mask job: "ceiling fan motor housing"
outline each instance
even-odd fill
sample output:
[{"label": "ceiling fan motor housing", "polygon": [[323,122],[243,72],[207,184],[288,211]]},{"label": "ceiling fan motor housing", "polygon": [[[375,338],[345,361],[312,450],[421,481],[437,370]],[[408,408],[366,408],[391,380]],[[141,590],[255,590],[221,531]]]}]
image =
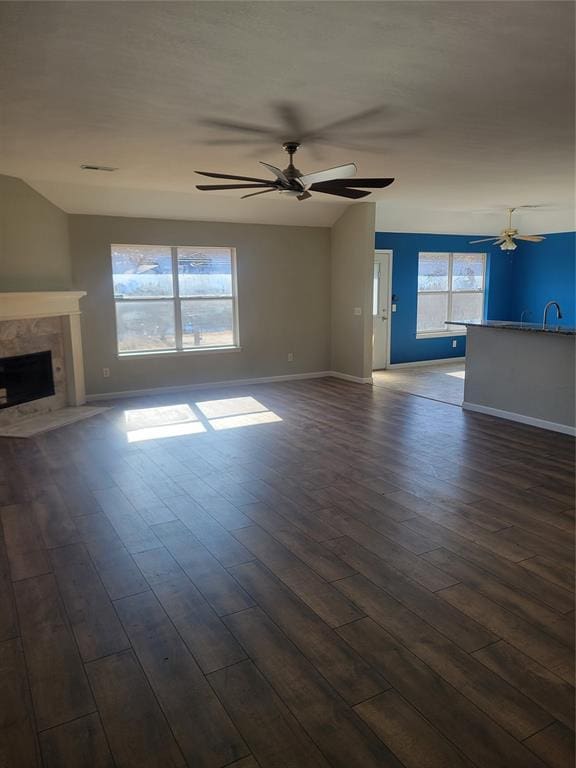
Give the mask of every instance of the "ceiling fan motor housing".
[{"label": "ceiling fan motor housing", "polygon": [[283,143],[283,149],[291,156],[296,153],[300,146],[301,146],[300,142],[294,141],[288,141]]}]

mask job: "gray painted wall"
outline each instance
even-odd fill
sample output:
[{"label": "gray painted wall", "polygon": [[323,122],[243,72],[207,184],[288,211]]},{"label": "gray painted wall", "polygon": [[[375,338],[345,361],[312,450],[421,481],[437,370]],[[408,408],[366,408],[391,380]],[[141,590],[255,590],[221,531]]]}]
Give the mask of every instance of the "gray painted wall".
[{"label": "gray painted wall", "polygon": [[71,265],[69,248],[67,215],[20,179],[0,175],[0,292],[65,290],[71,288]]},{"label": "gray painted wall", "polygon": [[574,398],[576,337],[568,335],[468,326],[465,390],[464,403],[483,406],[571,427],[575,426],[575,403]]},{"label": "gray painted wall", "polygon": [[[331,370],[360,378],[369,378],[372,374],[372,288],[374,261],[375,203],[361,203],[350,206],[333,226],[331,232]],[[356,307],[361,309],[362,315],[353,314]]]},{"label": "gray painted wall", "polygon": [[[72,215],[69,219],[74,285],[88,294],[82,301],[82,317],[87,393],[94,394],[239,379],[324,371],[330,368],[330,232],[328,228],[257,225]],[[241,351],[184,353],[157,357],[117,358],[110,249],[110,243],[182,245],[228,245],[237,249],[240,334]],[[103,378],[102,370],[110,367],[110,378]],[[294,353],[294,363],[287,362],[288,352]]]}]

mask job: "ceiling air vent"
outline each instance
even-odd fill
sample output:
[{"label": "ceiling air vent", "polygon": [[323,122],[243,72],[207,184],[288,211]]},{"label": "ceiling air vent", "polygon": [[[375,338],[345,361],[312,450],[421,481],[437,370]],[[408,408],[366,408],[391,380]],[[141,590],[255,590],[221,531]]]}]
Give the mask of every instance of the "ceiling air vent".
[{"label": "ceiling air vent", "polygon": [[85,170],[99,171],[108,172],[113,172],[119,169],[112,167],[99,165],[87,164],[82,164],[80,167]]}]

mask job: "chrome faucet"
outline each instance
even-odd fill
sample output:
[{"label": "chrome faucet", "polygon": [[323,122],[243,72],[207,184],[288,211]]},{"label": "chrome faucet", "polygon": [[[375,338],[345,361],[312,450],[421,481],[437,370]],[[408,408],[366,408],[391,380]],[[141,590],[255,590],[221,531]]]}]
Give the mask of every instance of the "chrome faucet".
[{"label": "chrome faucet", "polygon": [[557,318],[558,320],[562,319],[562,315],[560,305],[555,301],[549,301],[544,308],[542,329],[546,328],[547,322],[547,317],[548,311],[551,306],[555,306],[557,310]]}]

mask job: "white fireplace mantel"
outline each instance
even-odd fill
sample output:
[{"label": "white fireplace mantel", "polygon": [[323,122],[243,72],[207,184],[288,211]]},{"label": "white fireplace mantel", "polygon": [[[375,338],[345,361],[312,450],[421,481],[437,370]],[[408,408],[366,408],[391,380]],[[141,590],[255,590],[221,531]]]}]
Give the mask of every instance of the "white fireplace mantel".
[{"label": "white fireplace mantel", "polygon": [[49,292],[0,292],[0,321],[55,316],[76,315],[80,314],[79,300],[87,293],[83,291],[51,291]]},{"label": "white fireplace mantel", "polygon": [[42,292],[0,292],[0,322],[36,318],[62,316],[63,320],[64,350],[68,403],[72,406],[83,405],[86,400],[85,393],[84,370],[80,321],[80,299],[87,294],[83,291],[44,291]]}]

